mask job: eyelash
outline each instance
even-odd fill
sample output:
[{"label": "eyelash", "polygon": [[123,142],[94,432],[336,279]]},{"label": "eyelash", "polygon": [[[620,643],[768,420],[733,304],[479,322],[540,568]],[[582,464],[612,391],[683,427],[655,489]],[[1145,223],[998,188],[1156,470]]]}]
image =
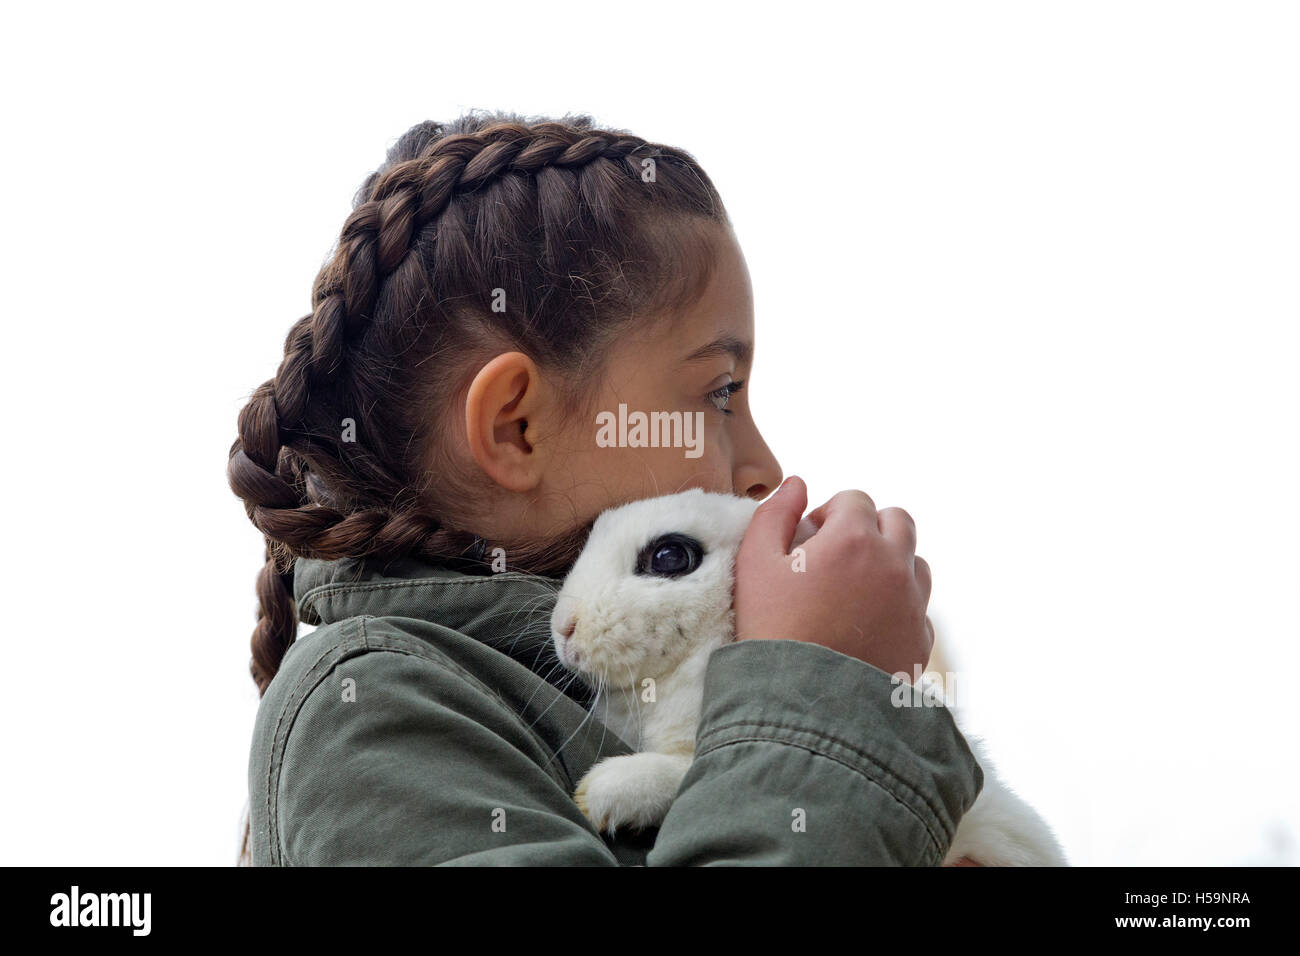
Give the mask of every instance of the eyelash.
[{"label": "eyelash", "polygon": [[745,384],[745,380],[729,382],[720,388],[710,392],[707,397],[711,400],[716,398],[720,398],[724,400],[724,405],[720,406],[714,405],[723,413],[729,415],[734,413],[725,407],[725,402],[729,399],[732,394],[741,390]]}]

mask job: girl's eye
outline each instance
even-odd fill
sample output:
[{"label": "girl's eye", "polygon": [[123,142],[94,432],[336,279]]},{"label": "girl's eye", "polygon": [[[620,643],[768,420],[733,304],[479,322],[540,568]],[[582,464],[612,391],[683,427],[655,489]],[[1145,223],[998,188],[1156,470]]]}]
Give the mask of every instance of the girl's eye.
[{"label": "girl's eye", "polygon": [[670,534],[659,537],[649,543],[638,555],[637,574],[664,577],[678,577],[690,574],[698,568],[703,558],[703,546],[696,540],[686,535],[678,534]]},{"label": "girl's eye", "polygon": [[709,393],[708,398],[718,409],[726,414],[733,414],[727,407],[731,395],[740,390],[744,385],[744,381],[733,381]]}]

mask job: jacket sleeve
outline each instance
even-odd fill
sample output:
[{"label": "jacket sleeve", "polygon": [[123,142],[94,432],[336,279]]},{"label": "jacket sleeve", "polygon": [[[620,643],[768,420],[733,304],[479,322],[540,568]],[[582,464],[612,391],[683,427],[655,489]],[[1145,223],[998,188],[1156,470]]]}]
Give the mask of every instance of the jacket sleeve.
[{"label": "jacket sleeve", "polygon": [[[348,651],[345,645],[293,682],[266,728],[268,757],[251,767],[254,862],[287,865],[619,865],[619,859],[581,814],[545,747],[502,701],[471,678],[393,649]],[[724,864],[937,864],[945,853],[957,819],[973,802],[983,775],[946,710],[892,707],[890,677],[875,668],[821,647],[786,640],[724,646],[709,662],[696,758],[645,862],[652,866]]]},{"label": "jacket sleeve", "polygon": [[881,669],[818,645],[777,639],[729,644],[715,652],[708,663],[695,758],[648,857],[649,865],[757,864],[762,865],[940,865],[958,824],[983,787],[983,772],[945,706],[920,706]]}]

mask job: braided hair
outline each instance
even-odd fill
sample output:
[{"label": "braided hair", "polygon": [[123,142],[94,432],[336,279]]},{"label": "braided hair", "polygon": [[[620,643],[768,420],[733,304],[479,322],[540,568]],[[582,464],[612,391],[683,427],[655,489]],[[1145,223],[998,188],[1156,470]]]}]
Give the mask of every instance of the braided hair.
[{"label": "braided hair", "polygon": [[[711,180],[688,153],[615,130],[597,128],[586,115],[527,119],[514,114],[473,112],[449,124],[421,122],[402,135],[357,192],[335,248],[313,283],[311,312],[292,325],[276,376],[256,389],[238,417],[238,436],[229,453],[228,481],[266,541],[265,564],[257,580],[258,618],[252,639],[251,675],[263,695],[296,635],[298,615],[293,599],[293,559],[392,558],[413,555],[452,559],[480,540],[458,520],[456,502],[474,493],[472,480],[439,444],[439,414],[480,360],[505,348],[521,350],[569,383],[574,408],[594,380],[601,358],[625,324],[655,314],[668,314],[699,298],[713,266],[704,225],[729,221]],[[524,549],[537,571],[547,573],[545,549]]]}]

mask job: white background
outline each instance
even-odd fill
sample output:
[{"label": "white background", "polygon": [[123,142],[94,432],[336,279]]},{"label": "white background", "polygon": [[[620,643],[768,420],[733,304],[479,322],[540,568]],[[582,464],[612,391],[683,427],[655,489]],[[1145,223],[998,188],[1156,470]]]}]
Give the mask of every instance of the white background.
[{"label": "white background", "polygon": [[848,486],[913,513],[935,580],[932,608],[972,724],[986,735],[1004,776],[1042,811],[1077,864],[1300,863],[1295,703],[1300,607],[1297,321],[1300,316],[1300,15],[1286,3],[923,3],[900,4],[445,4],[68,6],[8,12],[0,35],[4,120],[4,606],[6,639],[2,863],[227,865],[235,860],[256,694],[246,669],[261,543],[224,479],[238,408],[276,368],[290,323],[309,310],[310,283],[348,213],[355,188],[408,126],[480,106],[532,113],[592,112],[600,122],[693,151],[720,188],[748,258],[756,293],[759,356],[751,385],[756,417],[787,472],[804,475],[817,502]]}]

